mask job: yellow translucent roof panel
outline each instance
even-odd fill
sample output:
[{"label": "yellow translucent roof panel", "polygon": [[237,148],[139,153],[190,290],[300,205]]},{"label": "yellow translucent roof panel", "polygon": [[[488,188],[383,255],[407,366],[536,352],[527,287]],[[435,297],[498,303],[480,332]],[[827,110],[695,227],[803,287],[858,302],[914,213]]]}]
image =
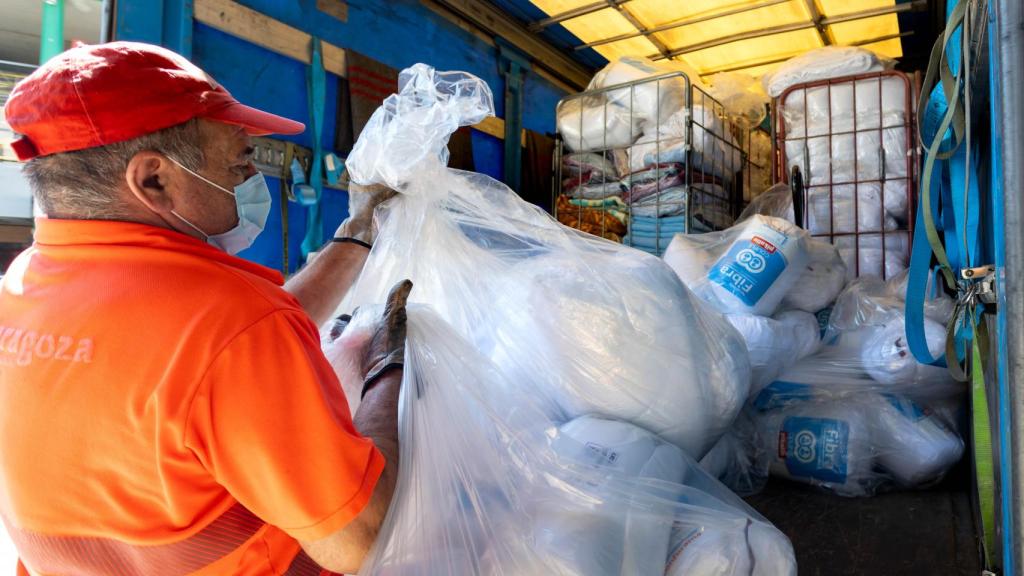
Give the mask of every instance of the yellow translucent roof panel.
[{"label": "yellow translucent roof panel", "polygon": [[706,74],[712,71],[748,63],[751,65],[805,52],[824,45],[815,29],[811,28],[734,42],[685,54],[683,58],[701,73]]},{"label": "yellow translucent roof panel", "polygon": [[768,7],[705,21],[690,25],[671,29],[655,34],[659,39],[672,48],[684,47],[746,32],[790,24],[809,22],[809,16],[805,4],[789,2]]},{"label": "yellow translucent roof panel", "polygon": [[[794,24],[810,23],[811,15],[806,0],[789,0],[781,3],[654,33],[653,38],[671,50],[693,46],[750,32]],[[749,64],[749,70],[761,71],[772,66],[760,63],[798,54],[824,45],[815,27],[737,41],[684,54],[683,58],[702,73]],[[642,26],[648,28],[762,4],[764,0],[633,0],[622,5]],[[637,34],[637,28],[616,9],[606,9],[562,22],[563,26],[585,44],[626,34]],[[831,42],[842,45],[857,44],[876,38],[899,34],[897,16],[890,14],[872,18],[829,25],[827,31]],[[861,11],[895,6],[895,0],[813,0],[820,13],[827,18]],[[636,37],[596,47],[596,51],[610,59],[625,56],[653,56],[659,51],[648,38]],[[549,15],[556,15],[573,9],[592,4],[595,0],[531,0]],[[900,39],[895,38],[866,46],[882,55],[896,58],[902,55]]]},{"label": "yellow translucent roof panel", "polygon": [[[890,14],[866,19],[834,24],[827,27],[835,43],[841,45],[859,43],[866,40],[899,34],[898,20],[896,14]],[[902,46],[898,37],[887,41],[875,43],[870,46],[872,50],[881,55],[895,58],[902,55]]]},{"label": "yellow translucent roof panel", "polygon": [[[572,33],[585,42],[589,42],[635,32],[638,30],[616,10],[610,8],[563,22],[563,26]],[[656,46],[643,36],[638,36],[630,39],[595,47],[600,54],[610,60],[625,56],[646,55],[657,52]]]}]

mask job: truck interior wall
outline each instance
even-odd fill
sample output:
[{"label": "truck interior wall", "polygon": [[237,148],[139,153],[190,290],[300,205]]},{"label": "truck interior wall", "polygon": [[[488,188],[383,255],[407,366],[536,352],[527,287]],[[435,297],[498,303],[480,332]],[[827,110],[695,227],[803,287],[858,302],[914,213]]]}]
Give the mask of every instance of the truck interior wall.
[{"label": "truck interior wall", "polygon": [[[318,10],[315,1],[281,2],[274,0],[243,0],[238,3],[347,50],[351,50],[399,70],[421,61],[442,70],[463,70],[483,78],[493,90],[497,117],[504,117],[504,81],[499,71],[497,49],[490,43],[458,26],[416,0],[397,0],[386,2],[350,2],[345,23]],[[305,64],[194,21],[191,30],[191,59],[243,102],[274,113],[309,123]],[[168,22],[168,10],[152,10],[144,17],[139,7],[150,2],[118,1],[115,39],[145,41],[174,46],[166,37],[168,29],[175,31],[177,24]],[[568,93],[532,71],[526,74],[523,101],[523,128],[542,133],[554,132],[556,103]],[[275,269],[283,268],[280,181],[268,176],[274,204],[265,232],[242,256]],[[501,179],[503,168],[503,144],[501,139],[473,130],[472,143],[476,171]],[[347,213],[347,192],[325,188],[322,203],[324,238],[329,238]],[[294,271],[301,261],[299,246],[306,231],[306,209],[293,203],[288,208],[289,271]],[[339,79],[329,72],[322,144],[326,152],[334,148]],[[305,146],[311,146],[310,130],[288,139]]]}]

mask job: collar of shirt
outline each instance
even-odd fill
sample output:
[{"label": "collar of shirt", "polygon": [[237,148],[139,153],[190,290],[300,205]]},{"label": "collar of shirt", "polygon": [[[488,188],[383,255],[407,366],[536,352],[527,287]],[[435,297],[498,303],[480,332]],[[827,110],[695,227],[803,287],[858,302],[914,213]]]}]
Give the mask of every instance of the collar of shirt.
[{"label": "collar of shirt", "polygon": [[91,245],[132,246],[177,251],[216,261],[258,276],[283,287],[284,279],[280,272],[226,253],[200,240],[170,229],[132,222],[96,220],[69,220],[37,218],[35,222],[35,244],[40,247],[53,246],[87,246]]}]

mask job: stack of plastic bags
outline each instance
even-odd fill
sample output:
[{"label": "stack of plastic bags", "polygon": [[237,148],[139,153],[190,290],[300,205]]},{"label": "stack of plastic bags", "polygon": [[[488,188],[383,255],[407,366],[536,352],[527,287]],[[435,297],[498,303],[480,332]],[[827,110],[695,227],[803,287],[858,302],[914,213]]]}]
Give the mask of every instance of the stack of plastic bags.
[{"label": "stack of plastic bags", "polygon": [[[845,283],[846,267],[834,246],[814,239],[792,224],[792,202],[786,203],[788,189],[783,185],[763,196],[735,227],[720,233],[676,236],[664,259],[696,294],[722,312],[746,340],[752,371],[752,399],[732,427],[701,463],[736,492],[747,494],[760,491],[770,474],[818,486],[849,496],[870,495],[881,489],[921,487],[936,482],[962,457],[963,444],[956,427],[960,389],[943,368],[918,364],[909,350],[903,312],[907,282],[905,271],[886,282],[870,275]],[[926,305],[925,333],[933,356],[945,350],[945,326],[952,312],[952,300],[936,290]],[[775,215],[757,214],[758,208]]]},{"label": "stack of plastic bags", "polygon": [[851,277],[867,275],[890,277],[906,268],[909,253],[908,208],[912,167],[913,134],[909,126],[912,89],[906,77],[877,75],[806,88],[787,90],[800,83],[884,70],[885,64],[869,50],[849,47],[825,47],[792,59],[763,80],[772,96],[782,96],[779,107],[783,121],[787,173],[794,165],[800,168],[807,188],[807,226],[812,235],[831,238],[846,262]]},{"label": "stack of plastic bags", "polygon": [[405,370],[399,407],[400,471],[395,496],[377,543],[360,574],[640,575],[689,574],[689,566],[712,566],[699,574],[796,574],[789,540],[695,464],[733,421],[748,394],[749,368],[743,343],[730,324],[703,306],[659,259],[565,228],[494,179],[445,167],[447,138],[458,126],[475,124],[493,112],[490,90],[481,80],[464,73],[440,73],[419,64],[400,75],[400,93],[387,99],[366,126],[347,163],[354,182],[387,184],[401,193],[376,211],[379,234],[361,275],[338,311],[360,310],[340,340],[325,347],[343,382],[358,382],[351,369],[364,316],[372,318],[389,287],[405,277],[413,280]]}]

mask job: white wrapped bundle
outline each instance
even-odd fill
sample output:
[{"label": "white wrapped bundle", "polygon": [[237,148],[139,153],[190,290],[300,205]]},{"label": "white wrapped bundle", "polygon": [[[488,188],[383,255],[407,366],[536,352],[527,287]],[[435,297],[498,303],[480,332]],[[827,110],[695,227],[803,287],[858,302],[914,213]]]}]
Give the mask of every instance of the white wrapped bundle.
[{"label": "white wrapped bundle", "polygon": [[880,465],[890,472],[899,484],[906,487],[917,487],[940,478],[961,459],[964,449],[963,441],[950,425],[942,421],[938,414],[907,397],[898,395],[878,396],[877,409],[870,414],[877,421],[873,426]]},{"label": "white wrapped bundle", "polygon": [[679,234],[674,237],[664,256],[665,261],[688,287],[721,312],[769,316],[774,313],[785,296],[800,279],[810,258],[807,248],[808,234],[783,218],[754,214],[723,231],[703,234]]},{"label": "white wrapped bundle", "polygon": [[762,79],[766,92],[773,98],[780,96],[785,90],[793,85],[825,79],[882,70],[884,67],[882,61],[872,52],[863,48],[831,46],[808,51],[787,61],[770,74],[766,74]]},{"label": "white wrapped bundle", "polygon": [[[905,316],[900,312],[894,312],[889,320],[880,326],[866,326],[860,329],[866,333],[859,338],[862,343],[861,360],[869,375],[877,381],[883,383],[896,383],[914,381],[921,374],[932,368],[917,362],[910,350],[906,334]],[[933,358],[943,356],[946,348],[946,329],[941,325],[929,319],[924,320],[925,335],[929,352]]]},{"label": "white wrapped bundle", "polygon": [[878,185],[863,184],[856,186],[856,196],[854,185],[844,185],[828,187],[813,187],[809,189],[807,197],[808,202],[807,209],[808,230],[813,234],[825,235],[888,231],[897,230],[898,224],[894,217],[883,209]]},{"label": "white wrapped bundle", "polygon": [[[663,123],[672,115],[685,107],[687,83],[680,75],[660,80],[654,80],[631,87],[612,90],[603,93],[607,100],[618,105],[648,126]],[[697,72],[679,61],[663,62],[656,62],[640,57],[624,57],[610,63],[595,75],[588,87],[588,90],[600,89],[681,71],[687,75],[692,87],[705,89]]]},{"label": "white wrapped bundle", "polygon": [[708,285],[712,299],[720,304],[723,311],[764,315],[771,315],[777,308],[782,299],[798,280],[808,260],[806,245],[807,234],[786,220],[756,215],[733,228],[739,228],[732,243],[710,269],[708,275]]},{"label": "white wrapped bundle", "polygon": [[717,528],[706,527],[682,515],[673,534],[672,554],[664,576],[796,576],[797,570],[791,545],[786,537],[772,526],[742,518],[736,518],[732,526]]},{"label": "white wrapped bundle", "polygon": [[797,310],[779,312],[774,318],[747,314],[727,314],[726,317],[743,338],[747,346],[752,373],[751,384],[753,394],[776,377],[782,370],[817,351],[821,342],[818,322],[813,314]]},{"label": "white wrapped bundle", "polygon": [[791,91],[783,102],[782,111],[787,137],[797,138],[858,130],[899,127],[906,123],[909,86],[904,78],[896,76],[876,76],[878,77],[839,82],[826,86],[819,86]]},{"label": "white wrapped bundle", "polygon": [[871,276],[886,279],[896,277],[908,268],[910,244],[909,234],[903,230],[884,233],[884,251],[882,234],[869,233],[856,236],[838,236],[833,241],[846,266],[848,282],[859,277]]},{"label": "white wrapped bundle", "polygon": [[809,238],[807,244],[809,256],[808,264],[798,280],[784,298],[782,304],[783,308],[798,310],[814,313],[826,308],[833,303],[846,283],[846,267],[839,253],[833,245],[814,238]]},{"label": "white wrapped bundle", "polygon": [[693,154],[689,156],[692,170],[729,179],[744,167],[741,149],[728,129],[724,119],[715,114],[713,108],[694,104],[692,110],[692,141],[688,147],[690,110],[683,108],[672,114],[653,131],[649,129],[629,148],[630,168],[633,173],[651,165],[664,163],[682,163],[687,161],[687,152],[692,150]]},{"label": "white wrapped bundle", "polygon": [[618,105],[597,98],[584,97],[565,101],[557,110],[557,122],[559,133],[569,149],[576,152],[623,148],[632,144],[641,134],[639,117],[629,115],[629,110]]}]

